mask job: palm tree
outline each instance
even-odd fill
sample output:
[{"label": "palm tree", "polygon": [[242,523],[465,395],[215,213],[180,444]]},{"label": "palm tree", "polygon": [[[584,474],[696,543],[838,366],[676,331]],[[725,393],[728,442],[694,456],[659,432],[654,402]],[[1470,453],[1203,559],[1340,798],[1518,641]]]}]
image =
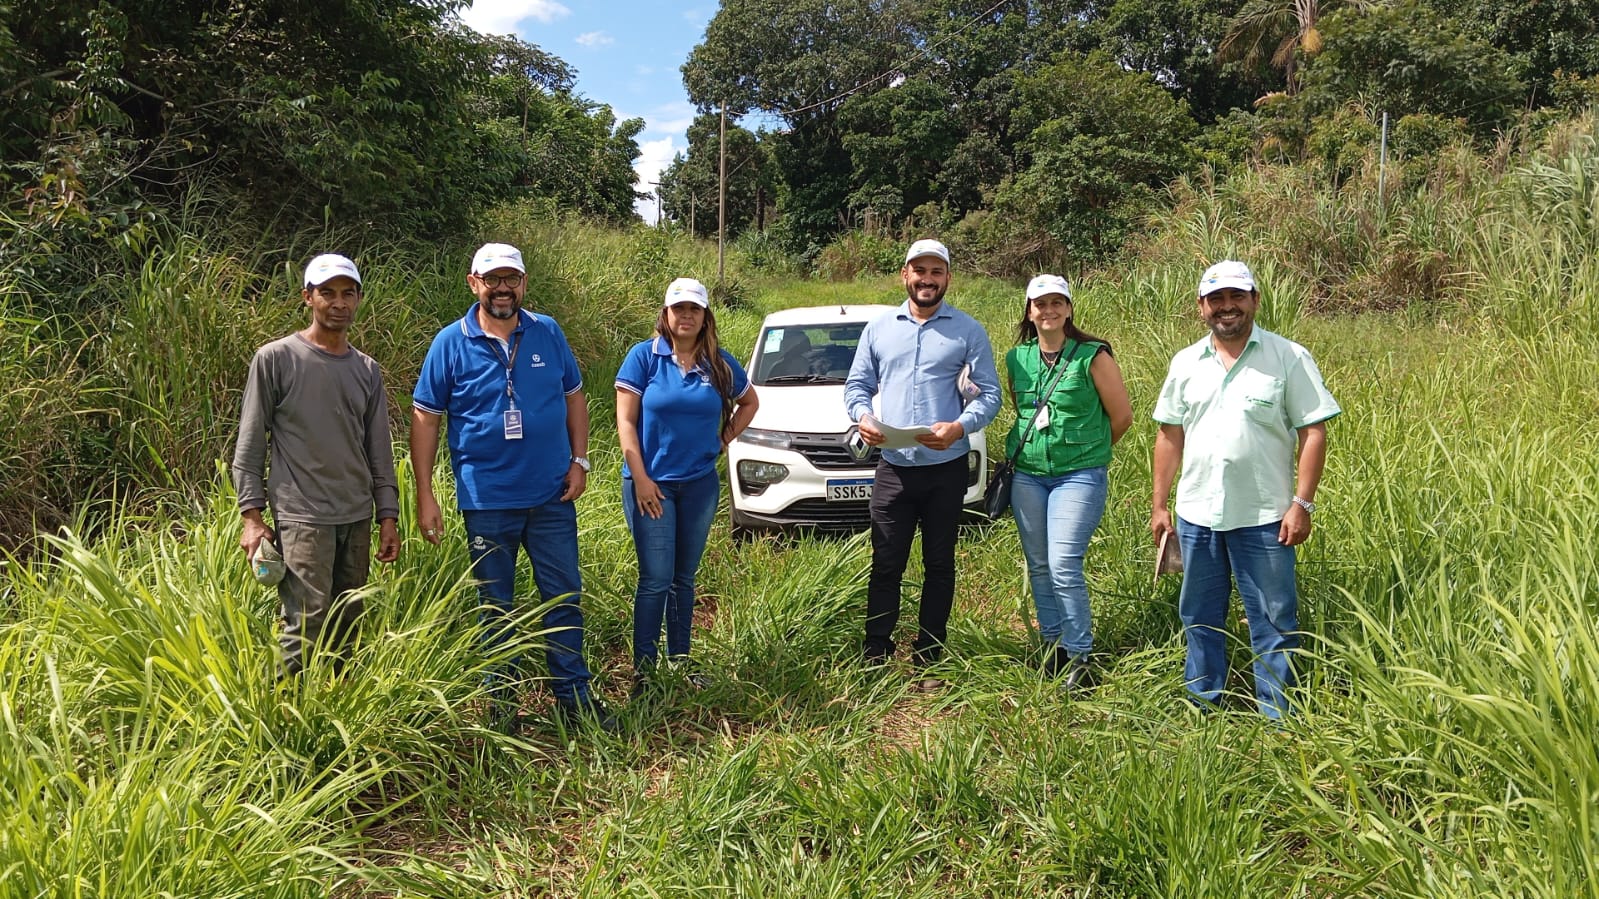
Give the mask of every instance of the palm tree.
[{"label": "palm tree", "polygon": [[1250,64],[1259,63],[1267,47],[1271,47],[1270,63],[1285,72],[1286,91],[1290,96],[1298,90],[1298,58],[1301,53],[1311,58],[1322,50],[1322,38],[1316,24],[1321,17],[1339,4],[1339,0],[1248,0],[1231,21],[1227,33],[1218,48],[1220,57],[1240,59]]}]

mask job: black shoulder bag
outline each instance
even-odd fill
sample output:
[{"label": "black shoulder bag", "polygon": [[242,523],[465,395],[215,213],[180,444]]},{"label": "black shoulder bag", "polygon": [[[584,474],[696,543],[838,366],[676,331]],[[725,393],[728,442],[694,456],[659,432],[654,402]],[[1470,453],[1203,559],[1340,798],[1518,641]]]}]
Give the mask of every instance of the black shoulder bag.
[{"label": "black shoulder bag", "polygon": [[1010,508],[1012,484],[1016,461],[1034,431],[1037,419],[1037,409],[1045,406],[1082,344],[1078,342],[1069,356],[1060,362],[1053,379],[1043,393],[1015,450],[1006,461],[998,465],[988,481],[983,500],[984,511],[990,519],[998,519]]}]

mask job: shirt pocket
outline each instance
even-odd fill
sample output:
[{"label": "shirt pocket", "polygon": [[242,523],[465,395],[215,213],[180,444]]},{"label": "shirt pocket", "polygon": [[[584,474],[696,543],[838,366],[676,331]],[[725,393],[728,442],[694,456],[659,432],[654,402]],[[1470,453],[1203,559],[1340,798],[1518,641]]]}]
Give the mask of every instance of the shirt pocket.
[{"label": "shirt pocket", "polygon": [[1237,385],[1239,400],[1246,416],[1252,420],[1266,424],[1282,421],[1285,417],[1284,395],[1285,391],[1285,380],[1261,373],[1256,373]]},{"label": "shirt pocket", "polygon": [[1069,446],[1080,446],[1094,443],[1099,440],[1098,429],[1091,424],[1085,424],[1078,420],[1066,424],[1056,429],[1053,439],[1058,444]]}]

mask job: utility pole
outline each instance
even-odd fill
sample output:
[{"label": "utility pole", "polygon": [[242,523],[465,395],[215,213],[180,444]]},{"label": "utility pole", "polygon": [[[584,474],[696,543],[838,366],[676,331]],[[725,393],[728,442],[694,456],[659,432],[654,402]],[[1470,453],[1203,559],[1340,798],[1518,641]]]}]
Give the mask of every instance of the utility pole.
[{"label": "utility pole", "polygon": [[726,105],[724,100],[721,109],[719,143],[718,223],[718,264],[717,287],[720,292],[723,283],[725,264],[725,212],[727,184],[726,125]]},{"label": "utility pole", "polygon": [[1388,124],[1388,114],[1385,110],[1382,115],[1379,168],[1378,198],[1379,208],[1379,223],[1385,219],[1384,188],[1387,150]]},{"label": "utility pole", "polygon": [[660,192],[660,188],[661,182],[644,182],[653,188],[652,192],[655,198],[657,209],[657,214],[656,227],[659,228],[662,222],[663,212],[663,199]]}]

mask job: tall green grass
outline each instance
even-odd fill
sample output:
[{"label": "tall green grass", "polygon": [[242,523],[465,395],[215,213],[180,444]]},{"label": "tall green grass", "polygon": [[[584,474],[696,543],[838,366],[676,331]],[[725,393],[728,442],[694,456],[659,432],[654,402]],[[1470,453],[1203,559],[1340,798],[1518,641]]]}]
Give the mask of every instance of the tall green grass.
[{"label": "tall green grass", "polygon": [[[531,305],[552,310],[581,349],[595,418],[595,475],[579,506],[588,652],[599,692],[621,710],[622,734],[569,733],[539,719],[550,699],[535,681],[525,704],[536,723],[514,739],[485,731],[474,603],[458,517],[436,549],[409,532],[398,563],[377,568],[355,657],[342,680],[317,662],[296,685],[273,684],[274,598],[248,578],[226,481],[206,471],[188,504],[154,513],[141,502],[104,510],[98,538],[52,537],[49,553],[10,561],[0,586],[0,893],[21,895],[414,896],[1594,896],[1599,845],[1599,518],[1599,425],[1599,340],[1592,329],[1593,143],[1577,126],[1501,174],[1484,163],[1374,217],[1271,172],[1196,191],[1134,264],[1076,279],[1080,324],[1113,341],[1140,421],[1116,449],[1107,514],[1087,557],[1104,678],[1094,693],[1070,698],[1040,679],[1017,538],[1009,521],[964,528],[945,692],[913,694],[907,665],[873,676],[855,666],[870,548],[863,539],[765,538],[738,544],[718,523],[703,565],[695,654],[710,683],[702,691],[677,678],[651,701],[627,702],[633,551],[620,515],[618,457],[608,403],[616,352],[647,334],[659,287],[676,274],[714,277],[710,252],[637,232],[586,234],[509,210],[481,236],[520,241],[542,286]],[[1202,335],[1191,295],[1203,263],[1225,254],[1250,260],[1266,289],[1262,322],[1311,348],[1340,403],[1312,538],[1301,553],[1303,711],[1278,728],[1251,709],[1246,641],[1232,642],[1235,678],[1226,710],[1203,718],[1185,706],[1174,580],[1150,583],[1148,413],[1172,353]],[[465,308],[460,252],[431,259],[374,256],[358,338],[404,386],[433,330]],[[836,284],[746,278],[748,305],[719,316],[729,349],[746,356],[763,312],[795,304],[896,301],[903,291],[890,275]],[[1432,308],[1321,315],[1355,284],[1409,283],[1390,257],[1396,245],[1441,254]],[[1020,309],[1020,287],[957,275],[951,298],[984,322],[1002,354]],[[148,289],[149,328],[204,337],[217,310],[194,310],[193,332]],[[204,391],[146,367],[129,390],[182,403]],[[190,432],[218,449],[158,445],[214,461],[232,423],[225,409]],[[290,302],[253,324],[239,352],[299,320]],[[522,648],[539,652],[538,609],[528,602]],[[1317,229],[1346,231],[1336,251],[1315,255]],[[194,358],[198,378],[227,378],[227,364]],[[176,262],[152,268],[151,285],[182,277]],[[189,302],[251,302],[219,288]],[[913,560],[905,593],[914,602],[921,570]],[[28,340],[8,328],[7,360]]]}]

